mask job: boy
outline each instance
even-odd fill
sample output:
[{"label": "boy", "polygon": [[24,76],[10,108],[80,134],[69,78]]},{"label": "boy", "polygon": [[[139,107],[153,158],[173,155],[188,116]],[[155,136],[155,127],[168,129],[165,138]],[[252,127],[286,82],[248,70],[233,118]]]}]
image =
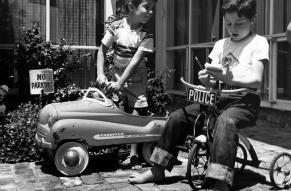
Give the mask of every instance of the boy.
[{"label": "boy", "polygon": [[[114,65],[112,69],[112,77],[117,80],[109,82],[109,89],[115,91],[119,91],[126,82],[128,91],[125,92],[129,107],[133,108],[132,114],[139,115],[138,108],[143,108],[148,106],[145,96],[147,81],[147,72],[144,60],[145,54],[153,52],[153,34],[143,26],[151,19],[156,0],[125,0],[125,8],[128,13],[128,17],[122,19],[114,22],[109,26],[103,39],[102,40],[102,44],[98,52],[97,63],[97,83],[108,83],[104,73],[104,56],[108,48],[112,46],[114,50],[113,57],[113,61]],[[130,154],[128,158],[125,162],[125,164],[131,163],[132,168],[140,168],[140,163],[138,159],[137,148],[137,144],[132,144]],[[120,76],[117,79],[116,76]],[[127,94],[126,92],[132,92]]]},{"label": "boy", "polygon": [[[260,100],[259,95],[253,92],[262,86],[263,75],[264,67],[269,59],[268,55],[269,47],[267,40],[263,37],[253,33],[252,28],[255,20],[256,8],[256,0],[224,0],[222,7],[222,11],[228,32],[231,37],[217,41],[209,57],[213,61],[210,63],[222,66],[223,71],[217,71],[205,69],[198,73],[200,81],[207,87],[212,87],[218,80],[233,88],[250,88],[249,92],[242,93],[228,96],[226,100],[220,100],[218,107],[224,109],[222,113],[218,118],[215,127],[213,145],[211,156],[211,161],[207,169],[206,178],[211,179],[215,181],[214,190],[219,190],[228,191],[232,185],[234,173],[233,174],[238,138],[237,131],[242,128],[254,124],[257,118],[260,105]],[[175,148],[176,144],[185,139],[187,128],[192,128],[193,122],[199,111],[198,106],[194,104],[178,110],[171,115],[166,125],[164,132],[153,153],[151,159],[155,164],[151,169],[142,174],[131,175],[128,182],[133,183],[140,183],[152,181],[159,181],[165,178],[164,169],[171,170],[176,162],[178,152]]]}]

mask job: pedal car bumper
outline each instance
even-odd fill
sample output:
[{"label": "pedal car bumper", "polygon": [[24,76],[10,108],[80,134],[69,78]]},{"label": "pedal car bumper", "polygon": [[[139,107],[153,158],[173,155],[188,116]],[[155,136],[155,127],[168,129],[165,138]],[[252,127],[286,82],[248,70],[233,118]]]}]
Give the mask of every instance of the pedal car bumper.
[{"label": "pedal car bumper", "polygon": [[51,143],[48,141],[49,131],[50,130],[48,126],[47,125],[39,124],[38,124],[37,128],[37,132],[35,136],[35,138],[37,145],[41,148],[48,149],[52,149],[52,143]]}]

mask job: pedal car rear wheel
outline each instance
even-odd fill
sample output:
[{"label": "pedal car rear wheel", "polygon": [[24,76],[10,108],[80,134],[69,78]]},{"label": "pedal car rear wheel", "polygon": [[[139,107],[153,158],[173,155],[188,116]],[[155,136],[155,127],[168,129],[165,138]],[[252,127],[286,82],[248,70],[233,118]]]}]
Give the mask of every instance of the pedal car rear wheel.
[{"label": "pedal car rear wheel", "polygon": [[57,150],[55,154],[55,165],[58,170],[58,171],[67,176],[75,176],[81,174],[86,168],[88,164],[89,160],[89,154],[86,148],[83,144],[76,142],[65,142],[67,143],[62,144]]},{"label": "pedal car rear wheel", "polygon": [[143,143],[142,148],[142,154],[144,159],[147,164],[153,165],[153,164],[150,160],[150,158],[154,149],[154,148],[157,143],[155,142],[145,142],[147,143]]},{"label": "pedal car rear wheel", "polygon": [[272,184],[278,188],[282,188],[280,189],[286,188],[290,188],[291,170],[291,155],[288,153],[283,152],[278,154],[273,158],[273,159],[270,165],[270,169],[269,173]]},{"label": "pedal car rear wheel", "polygon": [[209,153],[206,148],[206,147],[201,144],[199,144],[195,143],[191,149],[190,153],[188,157],[187,171],[186,176],[191,187],[195,190],[200,189],[204,186],[207,167],[208,167]]},{"label": "pedal car rear wheel", "polygon": [[244,144],[238,143],[237,149],[236,160],[234,168],[235,168],[235,173],[241,173],[244,169],[246,165],[245,165],[244,161],[247,161],[247,153],[246,148],[242,145]]}]

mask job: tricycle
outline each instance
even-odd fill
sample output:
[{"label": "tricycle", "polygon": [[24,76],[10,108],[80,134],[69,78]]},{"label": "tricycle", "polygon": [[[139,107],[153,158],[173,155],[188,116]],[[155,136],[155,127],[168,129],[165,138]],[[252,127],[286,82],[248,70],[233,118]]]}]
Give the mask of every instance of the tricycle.
[{"label": "tricycle", "polygon": [[[209,88],[199,85],[190,84],[181,78],[182,83],[187,86],[188,91],[187,96],[188,101],[207,106],[207,110],[200,113],[196,119],[194,124],[193,137],[194,141],[189,153],[188,158],[187,171],[186,176],[191,187],[195,190],[201,189],[206,186],[205,181],[206,171],[210,160],[213,137],[214,124],[220,112],[217,108],[216,101],[221,94],[230,94],[239,92],[250,91],[245,88],[230,90],[222,90]],[[239,173],[243,171],[246,165],[262,169],[269,170],[270,179],[273,186],[280,189],[286,189],[291,188],[291,154],[286,152],[278,153],[269,163],[258,159],[257,153],[248,138],[242,134],[238,133],[239,140],[237,148],[237,154],[235,160],[235,173]],[[199,128],[198,123],[199,120],[204,122],[203,123],[202,133],[201,131],[199,136],[195,134]],[[247,156],[249,152],[250,157]]]},{"label": "tricycle", "polygon": [[97,148],[103,148],[134,143],[142,143],[142,156],[147,163],[151,163],[149,159],[154,146],[162,134],[166,117],[142,116],[138,116],[127,113],[119,109],[117,105],[116,96],[109,98],[98,88],[90,87],[86,92],[81,100],[58,103],[52,103],[47,105],[40,111],[39,118],[39,122],[37,126],[36,141],[38,145],[46,156],[54,163],[58,171],[67,176],[75,176],[81,174],[88,166],[90,151],[94,151]]}]

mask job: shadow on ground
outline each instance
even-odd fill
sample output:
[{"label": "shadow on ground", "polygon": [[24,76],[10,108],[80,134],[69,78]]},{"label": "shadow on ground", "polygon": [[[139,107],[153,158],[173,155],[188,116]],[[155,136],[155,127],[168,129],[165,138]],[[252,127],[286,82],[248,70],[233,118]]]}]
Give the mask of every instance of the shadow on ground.
[{"label": "shadow on ground", "polygon": [[[120,165],[121,161],[125,160],[126,156],[126,154],[117,155],[111,154],[107,155],[95,156],[94,155],[90,156],[89,163],[86,169],[82,174],[83,175],[89,175],[94,173],[103,172],[113,172],[117,170],[125,170],[130,169],[130,167],[125,165]],[[38,162],[37,161],[36,165],[39,165],[43,173],[58,177],[64,176],[56,169],[55,165],[51,161],[47,160],[43,160]],[[142,163],[142,167],[147,167],[150,166],[145,163]]]},{"label": "shadow on ground", "polygon": [[291,135],[291,128],[282,128],[274,124],[268,123],[265,121],[259,120],[256,126],[252,127],[245,128],[240,131],[247,136],[252,139],[269,144],[281,147],[288,149],[291,149],[291,143],[290,139]]},{"label": "shadow on ground", "polygon": [[260,174],[255,172],[248,169],[245,169],[242,173],[238,174],[235,175],[234,182],[234,190],[240,190],[252,187],[253,186],[258,184],[267,185],[271,185],[271,183],[266,181],[266,177]]}]

